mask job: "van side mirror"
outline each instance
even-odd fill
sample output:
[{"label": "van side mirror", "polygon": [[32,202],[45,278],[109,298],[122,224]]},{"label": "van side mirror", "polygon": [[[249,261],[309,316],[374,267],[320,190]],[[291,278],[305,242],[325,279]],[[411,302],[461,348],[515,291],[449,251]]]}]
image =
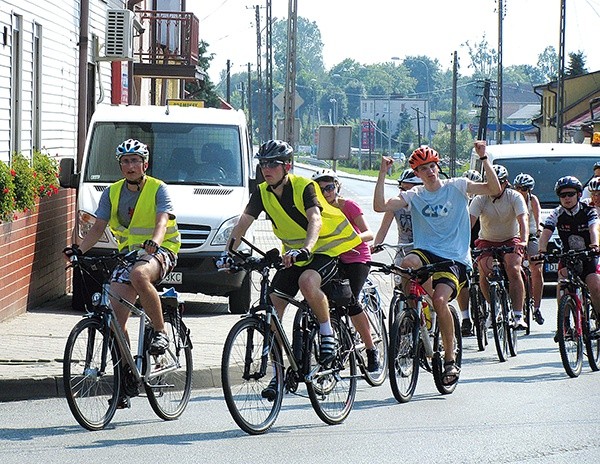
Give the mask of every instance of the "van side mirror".
[{"label": "van side mirror", "polygon": [[75,159],[71,158],[62,158],[60,161],[59,179],[59,183],[61,187],[66,188],[77,188],[79,183],[79,174],[74,174],[75,164]]},{"label": "van side mirror", "polygon": [[253,192],[256,188],[257,185],[263,182],[264,182],[264,178],[262,174],[262,171],[258,165],[256,165],[256,169],[254,178],[251,178],[249,184],[250,192]]}]

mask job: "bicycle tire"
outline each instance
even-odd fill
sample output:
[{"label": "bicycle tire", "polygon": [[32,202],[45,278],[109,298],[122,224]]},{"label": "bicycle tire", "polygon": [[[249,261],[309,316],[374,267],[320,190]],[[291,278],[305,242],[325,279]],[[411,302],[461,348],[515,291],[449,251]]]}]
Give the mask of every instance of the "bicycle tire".
[{"label": "bicycle tire", "polygon": [[390,385],[394,396],[398,402],[405,403],[411,400],[415,391],[418,379],[419,371],[419,361],[421,348],[420,344],[419,331],[420,321],[417,321],[414,312],[405,310],[399,313],[390,331],[389,360],[388,368],[389,372]]},{"label": "bicycle tire", "polygon": [[[432,360],[432,371],[436,388],[443,395],[453,393],[459,383],[457,381],[450,385],[445,385],[443,382],[445,351],[438,323],[436,322],[434,333],[433,346],[434,352]],[[462,346],[461,319],[454,307],[450,304],[449,308],[452,315],[454,326],[454,337],[453,348],[455,356],[455,362],[459,369],[462,365]]]},{"label": "bicycle tire", "polygon": [[[228,409],[236,424],[245,432],[252,435],[262,434],[268,431],[274,424],[281,409],[284,383],[283,357],[278,343],[274,341],[273,333],[267,328],[262,320],[256,317],[246,317],[235,324],[230,331],[226,339],[223,350],[221,368],[221,375],[222,387]],[[271,337],[269,358],[266,375],[260,376],[263,349],[265,336]],[[276,380],[276,394],[273,400],[266,399],[260,394],[267,387],[273,376]]]},{"label": "bicycle tire", "polygon": [[502,298],[499,290],[497,286],[493,285],[490,288],[490,310],[492,321],[492,325],[496,351],[500,362],[505,362],[508,358],[509,353],[506,329],[507,326],[502,306]]},{"label": "bicycle tire", "polygon": [[591,304],[588,299],[584,307],[584,337],[588,361],[590,368],[594,371],[600,370],[600,320],[598,320],[598,316],[591,306]]},{"label": "bicycle tire", "polygon": [[514,323],[514,319],[511,315],[511,305],[508,293],[506,289],[503,292],[502,301],[502,305],[504,317],[505,330],[507,337],[507,341],[509,352],[509,354],[513,357],[517,356],[518,352],[518,332]]},{"label": "bicycle tire", "polygon": [[582,337],[576,333],[575,323],[577,315],[577,306],[575,300],[569,295],[563,295],[559,302],[557,321],[557,338],[561,360],[566,373],[573,378],[578,377],[582,370],[583,358],[583,342]]},{"label": "bicycle tire", "polygon": [[343,422],[349,414],[353,406],[357,387],[357,372],[354,346],[347,328],[344,322],[333,317],[331,323],[339,347],[337,356],[330,366],[322,366],[317,361],[319,356],[317,331],[314,331],[310,345],[309,354],[310,365],[309,372],[314,372],[311,379],[307,379],[307,390],[313,408],[320,419],[327,424],[334,425]]},{"label": "bicycle tire", "polygon": [[488,343],[487,319],[488,313],[487,303],[483,296],[479,287],[474,285],[470,287],[469,291],[471,312],[472,312],[475,328],[475,332],[479,351],[484,351]]},{"label": "bicycle tire", "polygon": [[152,356],[152,365],[165,370],[165,374],[153,378],[144,384],[149,403],[156,414],[164,420],[173,420],[178,418],[186,408],[191,394],[193,369],[192,348],[189,331],[178,314],[170,314],[165,317],[165,328],[170,340],[169,346],[164,355]]},{"label": "bicycle tire", "polygon": [[[120,353],[111,332],[104,325],[100,319],[91,317],[81,320],[71,331],[66,343],[63,360],[63,382],[65,394],[71,412],[80,425],[90,431],[102,430],[113,418],[117,408],[120,389],[121,372],[119,367],[120,363]],[[102,349],[106,337],[108,337],[108,350],[105,371],[100,373],[102,359]]]},{"label": "bicycle tire", "polygon": [[388,336],[385,324],[383,311],[376,296],[370,294],[363,303],[365,303],[364,308],[371,330],[371,336],[378,353],[379,369],[373,372],[369,372],[366,367],[367,363],[366,354],[366,350],[363,351],[364,355],[364,362],[360,364],[364,377],[367,383],[372,386],[379,386],[383,384],[387,376],[388,348]]},{"label": "bicycle tire", "polygon": [[395,290],[390,303],[388,315],[388,327],[392,327],[395,321],[396,316],[400,311],[399,305],[403,302],[404,298],[402,294],[398,294]]},{"label": "bicycle tire", "polygon": [[531,275],[526,273],[522,271],[522,276],[524,284],[525,290],[525,295],[523,309],[523,316],[527,326],[525,330],[525,335],[530,335],[531,329],[531,324],[532,316],[534,309],[535,303],[531,294],[532,290],[531,283]]}]

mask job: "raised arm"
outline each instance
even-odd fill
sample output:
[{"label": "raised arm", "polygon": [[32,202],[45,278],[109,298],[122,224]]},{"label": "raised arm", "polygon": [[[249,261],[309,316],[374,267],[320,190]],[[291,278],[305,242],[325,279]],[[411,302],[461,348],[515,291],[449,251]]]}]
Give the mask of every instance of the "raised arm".
[{"label": "raised arm", "polygon": [[394,211],[400,208],[407,207],[408,205],[402,197],[394,197],[387,200],[385,198],[385,182],[386,174],[393,164],[393,159],[388,157],[383,156],[377,181],[375,188],[373,202],[373,207],[376,212]]},{"label": "raised arm", "polygon": [[475,150],[482,162],[485,174],[485,182],[478,182],[468,181],[467,189],[467,193],[478,195],[490,195],[495,196],[500,194],[501,190],[500,184],[494,169],[493,169],[491,161],[485,151],[486,145],[486,141],[475,141]]}]

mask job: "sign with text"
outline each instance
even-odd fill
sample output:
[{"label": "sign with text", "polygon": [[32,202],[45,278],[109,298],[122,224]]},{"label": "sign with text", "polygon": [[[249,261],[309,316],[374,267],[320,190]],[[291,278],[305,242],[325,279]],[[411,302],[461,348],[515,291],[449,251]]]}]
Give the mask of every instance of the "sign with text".
[{"label": "sign with text", "polygon": [[349,159],[351,150],[351,140],[352,130],[351,126],[329,125],[325,126],[319,126],[317,158],[324,160],[342,160]]},{"label": "sign with text", "polygon": [[361,149],[374,150],[375,146],[375,122],[370,120],[361,120]]}]

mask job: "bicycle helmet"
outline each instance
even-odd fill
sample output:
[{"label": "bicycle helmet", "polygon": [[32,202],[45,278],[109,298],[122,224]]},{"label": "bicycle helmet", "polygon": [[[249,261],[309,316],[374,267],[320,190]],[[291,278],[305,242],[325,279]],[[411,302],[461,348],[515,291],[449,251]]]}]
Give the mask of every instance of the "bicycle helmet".
[{"label": "bicycle helmet", "polygon": [[559,178],[555,185],[554,191],[558,195],[565,188],[574,188],[577,192],[582,193],[583,187],[581,183],[576,177],[572,176],[565,176],[560,178]]},{"label": "bicycle helmet", "polygon": [[436,150],[426,145],[422,145],[414,150],[409,159],[409,165],[413,170],[422,165],[431,163],[432,162],[439,163],[440,160],[439,155]]},{"label": "bicycle helmet", "polygon": [[311,179],[316,182],[326,179],[331,179],[336,182],[340,182],[336,172],[330,169],[322,169],[317,171],[312,174]]},{"label": "bicycle helmet", "polygon": [[116,149],[116,157],[119,162],[122,156],[135,154],[140,156],[147,162],[149,158],[149,152],[146,144],[134,139],[128,139],[120,144]]},{"label": "bicycle helmet", "polygon": [[269,140],[262,145],[259,150],[255,158],[262,160],[273,160],[288,161],[292,159],[293,150],[291,146],[286,142],[281,140]]},{"label": "bicycle helmet", "polygon": [[522,187],[527,188],[531,190],[533,190],[535,185],[535,181],[531,175],[523,173],[519,173],[515,178],[512,184],[516,187]]},{"label": "bicycle helmet", "polygon": [[399,185],[403,184],[401,183],[406,183],[416,185],[420,185],[422,184],[422,180],[416,175],[413,169],[409,168],[403,171],[399,177],[398,180]]},{"label": "bicycle helmet", "polygon": [[500,165],[493,165],[493,168],[500,182],[503,182],[508,180],[508,171],[504,166]]},{"label": "bicycle helmet", "polygon": [[600,161],[598,161],[594,164],[593,169],[594,170],[595,170],[599,168],[600,168]]},{"label": "bicycle helmet", "polygon": [[481,175],[477,170],[471,170],[468,170],[463,173],[463,177],[465,177],[474,182],[481,182],[483,181],[483,177]]},{"label": "bicycle helmet", "polygon": [[596,192],[600,191],[600,177],[593,177],[589,182],[587,187],[590,192]]}]

